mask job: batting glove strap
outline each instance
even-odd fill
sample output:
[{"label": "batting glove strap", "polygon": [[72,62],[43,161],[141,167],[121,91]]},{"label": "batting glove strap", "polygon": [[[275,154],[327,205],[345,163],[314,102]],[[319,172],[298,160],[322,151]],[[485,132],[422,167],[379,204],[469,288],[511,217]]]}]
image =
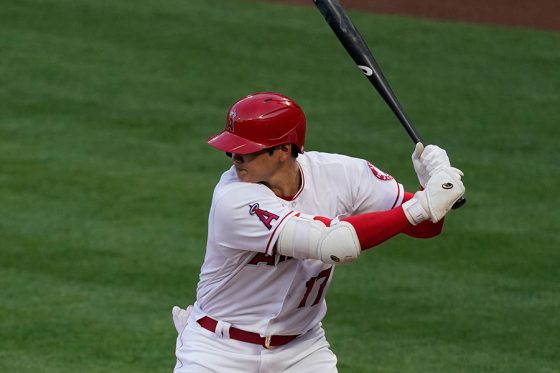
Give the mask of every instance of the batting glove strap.
[{"label": "batting glove strap", "polygon": [[[427,208],[428,204],[425,196],[425,192],[421,191],[416,193],[414,197],[402,204],[402,207],[406,217],[411,224],[415,226],[424,221],[430,218]],[[425,208],[420,200],[421,197],[425,202],[424,205],[426,206]]]}]

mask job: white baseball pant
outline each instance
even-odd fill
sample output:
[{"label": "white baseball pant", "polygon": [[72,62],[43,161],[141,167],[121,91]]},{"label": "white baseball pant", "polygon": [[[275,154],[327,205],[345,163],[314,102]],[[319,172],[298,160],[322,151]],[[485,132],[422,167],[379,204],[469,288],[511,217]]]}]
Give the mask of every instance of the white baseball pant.
[{"label": "white baseball pant", "polygon": [[192,316],[177,338],[176,351],[177,362],[173,373],[241,372],[246,373],[277,373],[281,372],[302,373],[337,373],[337,360],[326,339],[323,328],[319,325],[285,345],[268,349],[260,345],[235,340],[223,337],[223,332],[219,335],[200,326]]}]

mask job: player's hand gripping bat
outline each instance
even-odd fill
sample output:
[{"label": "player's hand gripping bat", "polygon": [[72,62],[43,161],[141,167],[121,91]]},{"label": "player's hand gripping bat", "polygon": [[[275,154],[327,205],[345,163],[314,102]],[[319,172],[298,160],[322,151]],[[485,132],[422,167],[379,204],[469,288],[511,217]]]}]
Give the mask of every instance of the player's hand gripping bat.
[{"label": "player's hand gripping bat", "polygon": [[[370,82],[376,89],[393,112],[414,143],[422,142],[421,137],[411,121],[406,114],[384,76],[380,67],[374,58],[366,43],[350,19],[338,0],[313,0],[319,10],[346,50]],[[464,196],[454,204],[453,209],[461,207],[466,201]]]}]

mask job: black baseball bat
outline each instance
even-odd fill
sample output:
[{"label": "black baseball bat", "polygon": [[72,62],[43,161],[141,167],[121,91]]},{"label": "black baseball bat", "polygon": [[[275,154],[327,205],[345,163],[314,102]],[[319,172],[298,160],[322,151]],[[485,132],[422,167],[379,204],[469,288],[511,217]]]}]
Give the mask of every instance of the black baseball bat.
[{"label": "black baseball bat", "polygon": [[[369,48],[361,35],[338,0],[313,0],[316,6],[319,10],[346,50],[395,115],[414,143],[423,142],[419,133],[401,105]],[[464,196],[453,205],[454,209],[461,207],[466,201]]]}]

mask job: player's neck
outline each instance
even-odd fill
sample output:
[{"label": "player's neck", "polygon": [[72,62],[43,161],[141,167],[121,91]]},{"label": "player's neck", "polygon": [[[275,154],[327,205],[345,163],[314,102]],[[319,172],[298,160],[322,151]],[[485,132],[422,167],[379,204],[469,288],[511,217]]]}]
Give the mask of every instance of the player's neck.
[{"label": "player's neck", "polygon": [[292,197],[297,194],[301,186],[301,176],[299,167],[297,161],[292,158],[293,161],[286,163],[283,168],[280,169],[269,182],[264,184],[274,192],[280,198]]}]

